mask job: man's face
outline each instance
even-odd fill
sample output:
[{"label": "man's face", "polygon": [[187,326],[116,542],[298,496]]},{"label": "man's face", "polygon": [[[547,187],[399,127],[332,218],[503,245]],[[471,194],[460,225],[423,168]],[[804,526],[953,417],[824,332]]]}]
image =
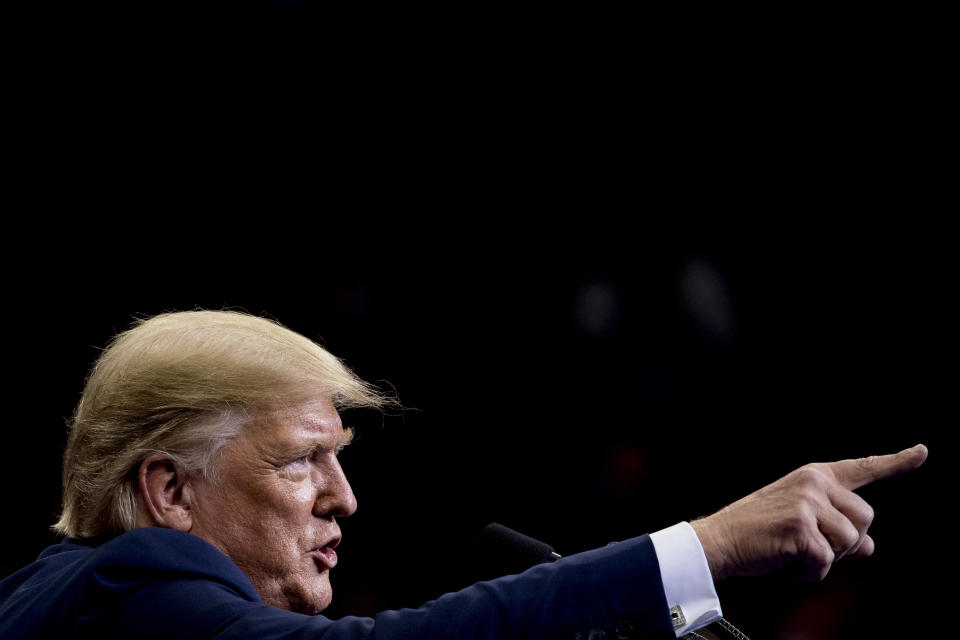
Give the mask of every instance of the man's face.
[{"label": "man's face", "polygon": [[234,561],[249,578],[267,604],[302,613],[315,614],[327,607],[333,596],[328,574],[337,562],[335,549],[341,536],[335,517],[351,515],[356,510],[356,501],[336,455],[349,438],[334,407],[328,399],[323,398],[294,408],[263,414],[246,426],[239,437],[224,446],[219,464],[218,482],[193,482],[192,533],[210,542]]}]

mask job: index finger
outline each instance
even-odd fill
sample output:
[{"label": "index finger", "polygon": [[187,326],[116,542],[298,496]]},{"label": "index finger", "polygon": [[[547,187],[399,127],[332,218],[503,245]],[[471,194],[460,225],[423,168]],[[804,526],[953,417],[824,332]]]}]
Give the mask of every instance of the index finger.
[{"label": "index finger", "polygon": [[848,489],[853,490],[877,480],[897,475],[917,468],[927,459],[928,450],[924,445],[920,444],[913,447],[893,454],[854,459],[843,460],[828,464],[836,479]]}]

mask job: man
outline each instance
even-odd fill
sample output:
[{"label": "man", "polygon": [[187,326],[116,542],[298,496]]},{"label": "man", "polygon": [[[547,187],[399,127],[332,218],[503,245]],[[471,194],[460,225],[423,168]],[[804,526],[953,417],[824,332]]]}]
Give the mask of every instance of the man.
[{"label": "man", "polygon": [[55,529],[67,536],[62,544],[46,549],[36,562],[0,582],[0,637],[250,638],[464,638],[567,638],[582,630],[628,620],[639,637],[674,637],[708,623],[721,615],[712,580],[760,573],[795,563],[812,579],[822,578],[840,557],[871,555],[874,543],[867,532],[873,516],[870,506],[852,491],[860,485],[918,467],[927,455],[922,445],[893,455],[805,466],[711,516],[555,562],[446,595],[418,609],[384,612],[373,618],[349,617],[334,621],[318,615],[331,601],[330,571],[337,565],[338,519],[353,514],[357,502],[336,457],[352,436],[341,424],[338,409],[361,406],[384,407],[392,402],[319,346],[271,321],[239,313],[197,311],[154,316],[117,337],[92,369],[74,417],[64,458],[63,511]]}]

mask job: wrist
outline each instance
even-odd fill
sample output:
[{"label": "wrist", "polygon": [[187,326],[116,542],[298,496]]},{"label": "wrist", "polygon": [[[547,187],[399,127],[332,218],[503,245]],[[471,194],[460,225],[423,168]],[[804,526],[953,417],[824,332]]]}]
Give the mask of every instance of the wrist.
[{"label": "wrist", "polygon": [[723,551],[722,538],[717,530],[716,524],[709,516],[689,522],[696,534],[702,547],[712,576],[715,581],[728,577],[726,555]]}]

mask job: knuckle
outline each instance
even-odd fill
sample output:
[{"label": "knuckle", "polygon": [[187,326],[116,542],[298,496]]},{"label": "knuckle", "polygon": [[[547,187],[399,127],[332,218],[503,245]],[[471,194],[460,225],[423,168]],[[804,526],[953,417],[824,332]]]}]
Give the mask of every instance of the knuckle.
[{"label": "knuckle", "polygon": [[841,540],[842,550],[846,552],[851,550],[858,546],[861,542],[861,537],[859,532],[852,527],[845,531]]},{"label": "knuckle", "polygon": [[836,557],[835,551],[828,545],[825,544],[818,547],[820,549],[818,559],[823,567],[828,567],[832,565]]},{"label": "knuckle", "polygon": [[806,533],[811,527],[811,521],[815,520],[812,507],[807,502],[801,502],[794,506],[795,508],[785,515],[783,519],[782,525],[785,530],[794,534],[799,534]]},{"label": "knuckle", "polygon": [[860,514],[861,522],[863,527],[868,527],[873,522],[875,515],[875,511],[873,507],[866,503],[862,509]]},{"label": "knuckle", "polygon": [[828,480],[824,468],[819,463],[813,463],[804,466],[798,469],[797,476],[799,481],[802,486],[817,488],[822,487]]},{"label": "knuckle", "polygon": [[809,566],[824,571],[832,565],[835,559],[835,552],[827,544],[812,544],[808,550],[807,557]]},{"label": "knuckle", "polygon": [[836,558],[836,553],[832,549],[828,549],[824,554],[824,567],[829,568],[834,562]]},{"label": "knuckle", "polygon": [[802,487],[812,483],[815,472],[809,464],[796,470],[793,475],[796,484]]},{"label": "knuckle", "polygon": [[817,463],[810,463],[805,465],[804,465],[797,470],[797,474],[803,479],[808,478],[813,475],[817,472]]},{"label": "knuckle", "polygon": [[797,534],[805,529],[804,518],[798,514],[791,514],[784,518],[781,524],[781,527],[784,532],[788,534]]}]

